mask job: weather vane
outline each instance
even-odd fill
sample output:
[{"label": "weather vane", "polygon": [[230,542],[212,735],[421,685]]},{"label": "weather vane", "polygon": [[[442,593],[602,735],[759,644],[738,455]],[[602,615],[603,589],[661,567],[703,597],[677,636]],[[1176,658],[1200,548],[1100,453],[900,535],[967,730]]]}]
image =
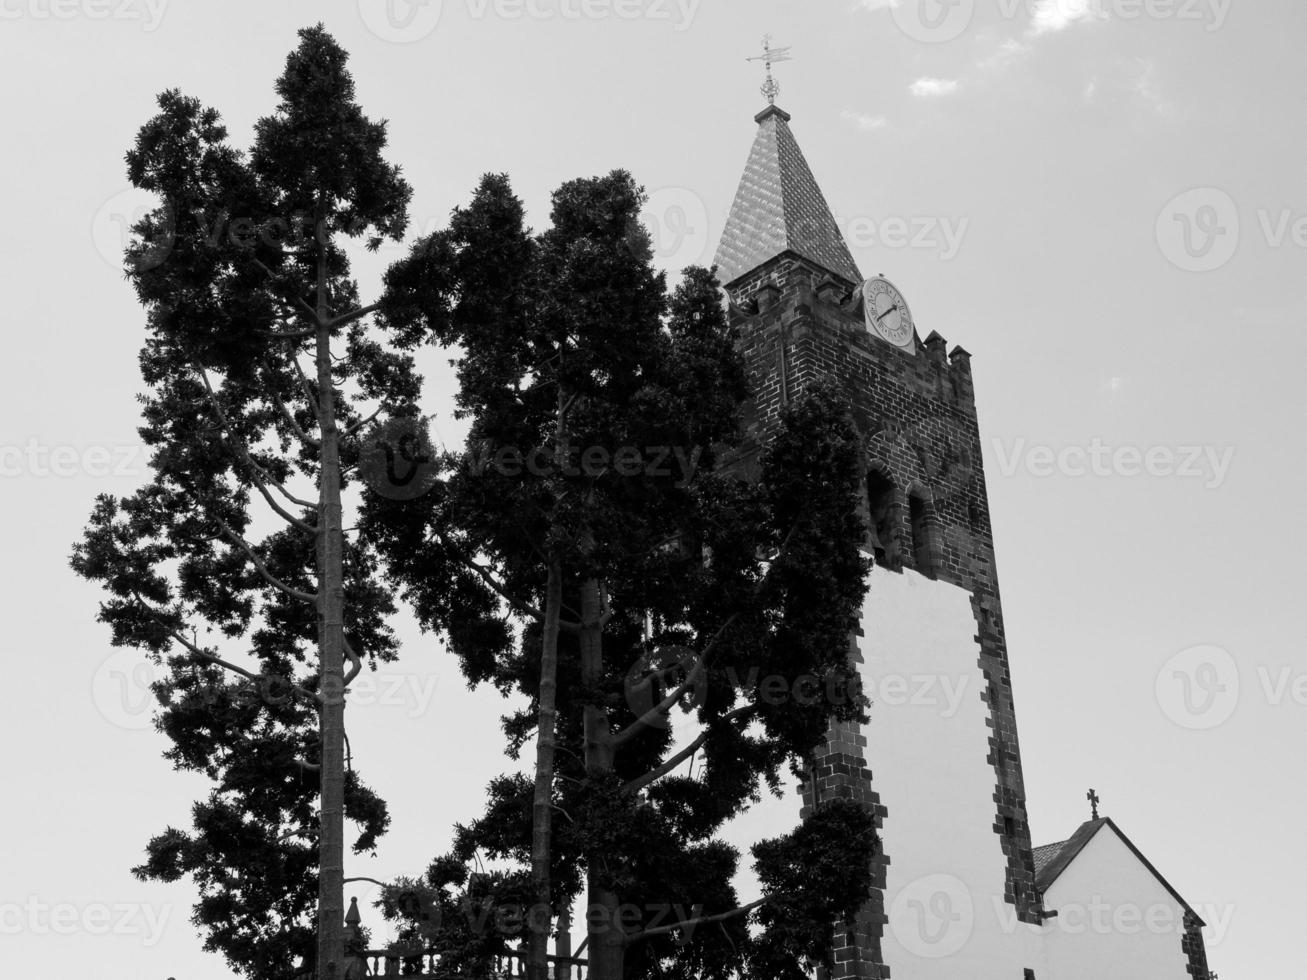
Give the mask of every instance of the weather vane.
[{"label": "weather vane", "polygon": [[791,60],[791,46],[776,48],[772,47],[772,34],[766,34],[763,40],[763,55],[747,58],[751,62],[764,62],[766,67],[766,79],[761,88],[762,93],[770,105],[775,105],[776,99],[780,92],[780,86],[773,76],[772,68],[773,64]]}]

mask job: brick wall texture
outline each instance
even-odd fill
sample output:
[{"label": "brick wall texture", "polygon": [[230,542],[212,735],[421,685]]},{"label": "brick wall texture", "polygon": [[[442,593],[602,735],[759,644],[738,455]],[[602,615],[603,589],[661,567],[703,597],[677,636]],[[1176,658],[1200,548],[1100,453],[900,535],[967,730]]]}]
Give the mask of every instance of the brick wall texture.
[{"label": "brick wall texture", "polygon": [[[1039,922],[1040,902],[1036,887],[1012,691],[969,355],[958,348],[948,355],[944,339],[933,333],[917,345],[915,357],[892,347],[867,333],[852,283],[789,251],[730,284],[731,312],[750,371],[754,394],[748,417],[755,444],[764,443],[783,405],[819,379],[831,379],[844,391],[861,437],[867,473],[877,473],[876,486],[893,485],[878,497],[881,529],[879,560],[897,570],[912,569],[966,589],[972,596],[989,719],[989,760],[994,772],[994,824],[1006,861],[1005,897],[1023,922]],[[842,936],[827,972],[829,979],[889,977],[879,952],[885,921],[885,871],[893,856],[893,814],[885,811],[875,791],[876,746],[869,746],[856,725],[835,727],[804,788],[805,804],[840,795],[864,802],[887,828],[874,870],[877,891],[852,928]]]}]

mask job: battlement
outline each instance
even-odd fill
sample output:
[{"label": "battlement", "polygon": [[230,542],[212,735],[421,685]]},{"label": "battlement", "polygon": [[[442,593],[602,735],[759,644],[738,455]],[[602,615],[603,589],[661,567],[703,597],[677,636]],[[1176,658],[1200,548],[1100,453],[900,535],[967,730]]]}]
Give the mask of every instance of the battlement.
[{"label": "battlement", "polygon": [[[866,475],[862,497],[867,551],[879,567],[895,572],[910,571],[964,588],[971,596],[990,715],[989,759],[995,778],[995,825],[1007,864],[1006,897],[1023,921],[1037,922],[1041,904],[1036,889],[996,566],[969,352],[949,346],[938,330],[914,339],[914,351],[900,350],[868,333],[857,285],[796,253],[786,251],[728,285],[729,311],[750,376],[754,396],[745,413],[753,447],[764,446],[784,407],[818,381],[834,382],[843,392],[858,430]],[[843,770],[849,759],[818,765],[818,780],[841,792],[871,791]],[[861,940],[872,943],[876,929]]]},{"label": "battlement", "polygon": [[974,415],[974,396],[970,353],[958,345],[948,352],[946,339],[934,330],[923,340],[915,336],[915,356],[891,347],[871,335],[866,329],[859,287],[796,254],[786,252],[728,286],[731,320],[743,339],[747,351],[783,328],[794,342],[811,335],[833,350],[841,347],[848,357],[865,360],[871,369],[908,388]]}]

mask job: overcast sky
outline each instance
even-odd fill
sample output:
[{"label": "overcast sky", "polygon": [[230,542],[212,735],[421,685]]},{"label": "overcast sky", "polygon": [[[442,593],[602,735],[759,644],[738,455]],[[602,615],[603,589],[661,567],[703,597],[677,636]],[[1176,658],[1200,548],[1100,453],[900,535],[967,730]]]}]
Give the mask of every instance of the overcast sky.
[{"label": "overcast sky", "polygon": [[[1307,717],[1302,506],[1307,234],[1302,46],[1307,10],[1290,0],[1129,0],[973,3],[740,0],[480,0],[170,3],[158,0],[0,0],[3,233],[0,242],[7,338],[0,395],[0,592],[10,665],[0,689],[6,803],[0,810],[0,959],[13,975],[208,980],[229,976],[188,925],[193,885],[138,884],[128,873],[149,837],[170,822],[184,826],[202,781],[169,772],[139,690],[148,679],[93,620],[100,593],[68,572],[67,556],[97,492],[130,493],[146,476],[135,433],[142,316],[118,266],[122,229],[142,200],[127,190],[122,157],[161,89],[175,86],[221,110],[238,145],[275,102],[271,87],[300,28],[320,18],[349,51],[364,110],[390,120],[390,153],[414,185],[412,236],[438,228],[486,171],[508,171],[537,228],[547,221],[548,193],[565,179],[627,167],[648,187],[661,260],[670,268],[710,261],[753,136],[761,71],[746,62],[768,30],[795,50],[779,99],[865,274],[885,273],[905,292],[922,335],[933,329],[972,352],[1034,843],[1064,840],[1088,814],[1087,788],[1207,921],[1211,965],[1229,980],[1300,973]],[[451,659],[404,620],[405,666],[356,696],[350,719],[355,758],[392,807],[394,824],[375,859],[349,861],[346,873],[385,877],[418,871],[447,845],[451,823],[475,816],[482,784],[500,769],[497,697],[466,692]],[[442,437],[456,441],[445,389],[431,395]],[[366,296],[396,248],[358,265]]]}]

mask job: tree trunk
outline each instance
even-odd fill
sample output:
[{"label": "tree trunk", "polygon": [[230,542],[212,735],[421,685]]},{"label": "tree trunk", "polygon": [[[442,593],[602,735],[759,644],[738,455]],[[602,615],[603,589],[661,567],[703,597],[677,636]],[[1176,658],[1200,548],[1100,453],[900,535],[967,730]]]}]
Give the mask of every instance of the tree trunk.
[{"label": "tree trunk", "polygon": [[558,644],[562,595],[562,573],[560,561],[552,560],[549,565],[542,639],[542,653],[537,728],[536,765],[534,787],[532,831],[532,873],[535,907],[530,910],[527,921],[529,930],[526,969],[527,980],[548,980],[548,944],[552,915],[551,866],[552,791],[555,757]]},{"label": "tree trunk", "polygon": [[[587,854],[588,882],[587,932],[588,936],[588,979],[593,980],[623,980],[625,936],[620,920],[618,895],[602,885],[602,871],[606,855],[599,853]],[[603,676],[602,625],[602,603],[599,580],[587,579],[582,585],[581,606],[580,660],[583,687],[593,691],[601,685]],[[587,774],[592,777],[602,777],[612,773],[614,768],[614,751],[611,739],[611,728],[607,710],[599,705],[586,704],[584,711],[584,753]]]},{"label": "tree trunk", "polygon": [[344,747],[343,526],[341,496],[341,471],[331,352],[331,336],[326,298],[326,245],[321,243],[318,264],[316,361],[320,423],[319,638],[320,676],[320,788],[319,889],[317,964],[318,980],[341,980],[344,975],[344,887],[343,883],[344,821]]}]

